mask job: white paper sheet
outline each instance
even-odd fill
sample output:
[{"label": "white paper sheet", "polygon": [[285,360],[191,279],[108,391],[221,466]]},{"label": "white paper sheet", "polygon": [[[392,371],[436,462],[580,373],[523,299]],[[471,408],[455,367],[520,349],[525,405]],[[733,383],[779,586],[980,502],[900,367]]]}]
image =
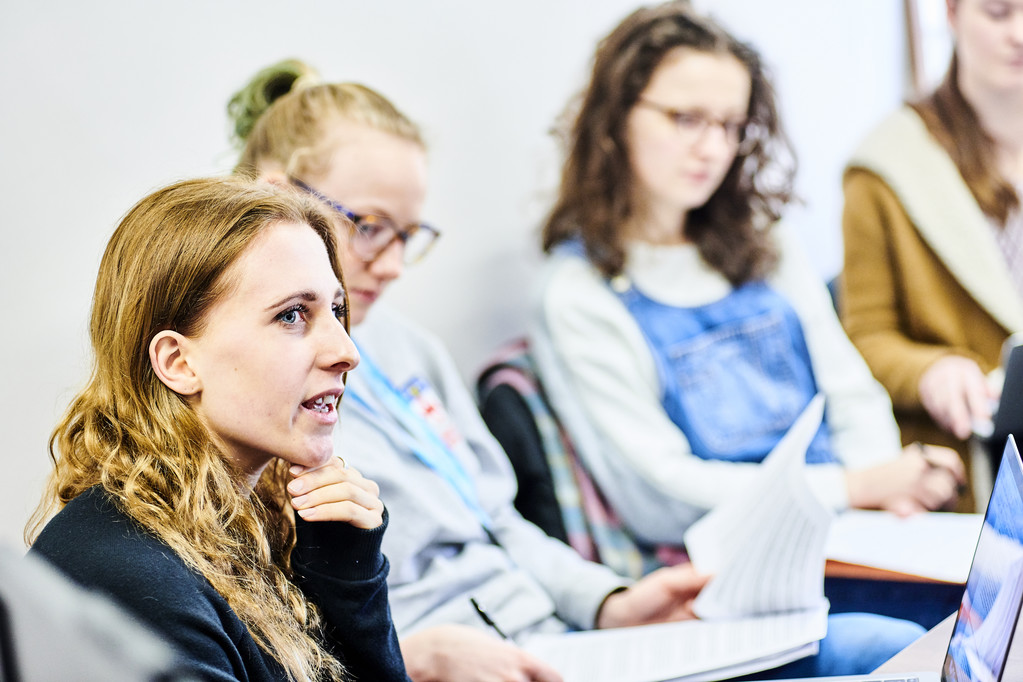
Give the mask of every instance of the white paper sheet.
[{"label": "white paper sheet", "polygon": [[827,603],[823,595],[824,549],[833,513],[813,494],[805,475],[805,452],[823,420],[824,396],[817,395],[774,449],[761,464],[759,474],[753,482],[710,512],[686,531],[685,542],[690,559],[699,571],[714,576],[694,602],[694,611],[703,619],[732,618],[805,609],[816,609]]},{"label": "white paper sheet", "polygon": [[826,555],[828,559],[889,570],[922,577],[956,583],[966,583],[984,515],[931,512],[900,518],[889,512],[859,510],[848,510],[838,516],[832,526],[826,546]]},{"label": "white paper sheet", "polygon": [[520,643],[524,649],[549,663],[562,674],[566,682],[654,682],[664,680],[684,680],[688,682],[725,679],[741,674],[774,667],[817,652],[817,642],[827,633],[827,609],[809,611],[737,620],[685,622],[531,637]]}]

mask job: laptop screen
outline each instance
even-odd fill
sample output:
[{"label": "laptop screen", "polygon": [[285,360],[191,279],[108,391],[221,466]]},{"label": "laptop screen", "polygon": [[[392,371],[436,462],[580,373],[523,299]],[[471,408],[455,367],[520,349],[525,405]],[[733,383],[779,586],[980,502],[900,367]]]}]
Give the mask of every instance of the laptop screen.
[{"label": "laptop screen", "polygon": [[1013,435],[1018,439],[1023,437],[1023,335],[1012,335],[1005,343],[1002,366],[1005,374],[1001,397],[992,425],[993,433],[988,443],[992,464],[997,463],[1001,450],[1001,446],[1009,435]]},{"label": "laptop screen", "polygon": [[1023,599],[1023,463],[1013,437],[1008,437],[986,513],[972,565],[943,667],[942,678],[943,682],[1000,682]]}]

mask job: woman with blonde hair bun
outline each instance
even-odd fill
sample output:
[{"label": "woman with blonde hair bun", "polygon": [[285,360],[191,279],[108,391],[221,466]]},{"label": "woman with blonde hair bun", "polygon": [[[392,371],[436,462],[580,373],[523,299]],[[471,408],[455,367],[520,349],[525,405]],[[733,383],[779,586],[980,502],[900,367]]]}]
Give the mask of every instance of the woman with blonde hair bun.
[{"label": "woman with blonde hair bun", "polygon": [[188,667],[205,680],[407,680],[387,606],[387,563],[379,549],[387,517],[373,484],[334,455],[332,433],[346,373],[358,364],[358,355],[347,334],[347,300],[334,239],[338,220],[315,201],[294,192],[235,178],[184,181],[152,193],[130,210],[112,236],[100,264],[89,330],[95,355],[92,375],[52,434],[50,448],[55,466],[43,501],[26,533],[32,549],[78,582],[110,596],[174,644]]},{"label": "woman with blonde hair bun", "polygon": [[[383,547],[394,568],[389,579],[389,598],[409,674],[415,681],[480,682],[501,678],[561,682],[557,670],[512,643],[529,632],[618,626],[689,617],[689,602],[705,581],[688,568],[668,570],[626,590],[626,581],[605,567],[585,561],[571,549],[520,518],[511,503],[514,479],[505,455],[487,431],[449,355],[432,335],[378,302],[390,284],[430,249],[440,233],[420,219],[426,192],[426,149],[418,127],[382,95],[361,84],[331,83],[305,86],[296,76],[294,89],[274,100],[252,127],[238,165],[241,171],[295,186],[356,223],[344,239],[342,252],[355,343],[362,357],[359,370],[351,375],[338,438],[346,456],[378,483],[394,522]],[[273,66],[258,73],[242,90],[273,89],[295,71],[285,62],[283,78]],[[510,641],[502,640],[477,610],[502,607],[488,614]],[[258,101],[262,96],[241,94],[232,101]],[[428,404],[432,419],[422,419]]]}]

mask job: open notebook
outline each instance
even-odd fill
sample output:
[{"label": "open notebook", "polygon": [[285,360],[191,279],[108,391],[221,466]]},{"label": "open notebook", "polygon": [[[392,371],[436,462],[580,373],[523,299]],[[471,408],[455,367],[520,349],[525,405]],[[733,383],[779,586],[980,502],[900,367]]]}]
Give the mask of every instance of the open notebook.
[{"label": "open notebook", "polygon": [[963,596],[941,673],[929,672],[820,678],[832,682],[878,682],[896,679],[905,682],[999,682],[1002,678],[1023,600],[1023,463],[1014,439],[1010,436],[1007,441],[986,513]]}]

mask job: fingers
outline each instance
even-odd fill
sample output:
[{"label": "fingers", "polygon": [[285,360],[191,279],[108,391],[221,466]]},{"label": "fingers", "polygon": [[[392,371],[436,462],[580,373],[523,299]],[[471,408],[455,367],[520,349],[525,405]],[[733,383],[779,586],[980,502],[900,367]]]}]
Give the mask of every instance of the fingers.
[{"label": "fingers", "polygon": [[693,590],[694,594],[703,589],[713,576],[712,575],[698,572],[692,564],[687,564],[677,567],[680,568],[688,568],[687,577],[689,587]]},{"label": "fingers", "polygon": [[401,639],[400,645],[409,675],[416,682],[439,680],[449,680],[461,682],[564,682],[559,673],[547,663],[538,659],[509,642],[498,638],[492,633],[461,625],[443,625],[431,627]]},{"label": "fingers", "polygon": [[912,444],[904,449],[902,456],[889,462],[865,469],[846,471],[850,505],[862,508],[880,508],[892,511],[901,516],[905,516],[922,511],[946,508],[957,500],[959,487],[965,483],[966,477],[964,465],[955,451],[943,447]]},{"label": "fingers", "polygon": [[991,403],[992,399],[991,392],[983,376],[978,376],[973,380],[969,381],[965,387],[965,396],[966,402],[970,415],[973,420],[990,420],[992,417]]},{"label": "fingers", "polygon": [[626,590],[610,593],[597,613],[597,628],[617,627],[691,619],[694,615],[692,609],[692,601],[709,580],[710,576],[697,573],[690,563],[677,566],[658,569],[635,583]]},{"label": "fingers", "polygon": [[940,509],[953,502],[958,498],[958,483],[948,471],[943,469],[934,469],[926,474],[916,492],[916,497],[920,504],[930,510]]},{"label": "fingers", "polygon": [[635,624],[649,624],[666,623],[690,620],[697,618],[693,608],[694,599],[689,599],[685,600],[680,600],[657,612],[652,613],[641,622]]},{"label": "fingers", "polygon": [[[922,404],[935,421],[943,428],[959,435],[956,429],[957,410],[953,404],[956,391],[956,382],[955,359],[952,355],[940,359],[933,363],[922,375],[919,386],[919,391]],[[959,409],[960,414],[965,410]]]},{"label": "fingers", "polygon": [[470,678],[465,674],[451,675],[443,679],[473,680],[504,682],[563,682],[561,675],[548,663],[539,659],[507,641],[496,639],[488,632],[485,636],[486,640],[480,642],[474,654],[486,659],[493,668],[485,670],[483,665],[474,665]]},{"label": "fingers", "polygon": [[990,402],[991,392],[986,380],[978,365],[972,359],[950,354],[934,362],[922,375],[918,389],[923,406],[937,423],[961,439],[967,439],[972,432],[974,422],[990,420],[991,414]]},{"label": "fingers", "polygon": [[933,468],[938,468],[946,470],[953,478],[957,484],[966,484],[966,475],[965,466],[958,453],[949,448],[931,445],[921,445],[922,455],[927,463]]},{"label": "fingers", "polygon": [[903,518],[908,517],[914,514],[927,511],[919,502],[910,496],[906,495],[897,497],[890,500],[885,504],[883,508],[894,513],[898,517]]},{"label": "fingers", "polygon": [[846,471],[846,480],[850,505],[857,508],[874,509],[892,509],[893,501],[900,498],[912,496],[914,488],[928,467],[919,448],[914,446],[904,449],[901,456],[883,463],[862,469]]},{"label": "fingers", "polygon": [[912,444],[905,449],[902,460],[909,465],[910,476],[906,485],[896,490],[891,501],[886,501],[882,506],[901,515],[907,515],[918,511],[942,509],[957,501],[959,487],[965,483],[965,468],[957,453],[945,447]]},{"label": "fingers", "polygon": [[969,409],[963,395],[950,395],[946,397],[943,411],[944,421],[939,423],[958,438],[964,440],[968,438],[972,431],[972,422]]},{"label": "fingers", "polygon": [[524,659],[524,672],[528,675],[527,679],[536,682],[563,682],[562,676],[551,666],[543,661],[523,652]]},{"label": "fingers", "polygon": [[366,527],[355,522],[362,518],[361,510],[381,515],[381,522],[383,505],[377,497],[363,488],[348,482],[341,482],[318,488],[308,493],[292,497],[292,505],[305,520],[338,520],[351,522],[360,527]]},{"label": "fingers", "polygon": [[379,488],[376,483],[364,477],[354,468],[345,468],[339,460],[315,469],[292,468],[292,473],[297,475],[286,487],[292,498],[292,506],[301,517],[308,521],[343,521],[359,528],[370,529],[378,527],[383,521],[383,505],[379,498]]},{"label": "fingers", "polygon": [[695,598],[686,601],[683,606],[681,617],[677,620],[688,620],[697,619],[698,617],[695,611]]},{"label": "fingers", "polygon": [[[379,486],[373,481],[364,477],[356,468],[347,465],[339,458],[332,458],[328,463],[310,470],[300,466],[292,466],[289,471],[296,478],[288,485],[288,490],[294,494],[305,492],[340,481],[346,481],[363,488],[374,495],[379,495]],[[300,481],[301,490],[293,487]]]},{"label": "fingers", "polygon": [[707,583],[712,576],[698,573],[692,563],[684,563],[676,566],[660,569],[658,579],[663,579],[666,587],[681,600],[694,597]]}]

